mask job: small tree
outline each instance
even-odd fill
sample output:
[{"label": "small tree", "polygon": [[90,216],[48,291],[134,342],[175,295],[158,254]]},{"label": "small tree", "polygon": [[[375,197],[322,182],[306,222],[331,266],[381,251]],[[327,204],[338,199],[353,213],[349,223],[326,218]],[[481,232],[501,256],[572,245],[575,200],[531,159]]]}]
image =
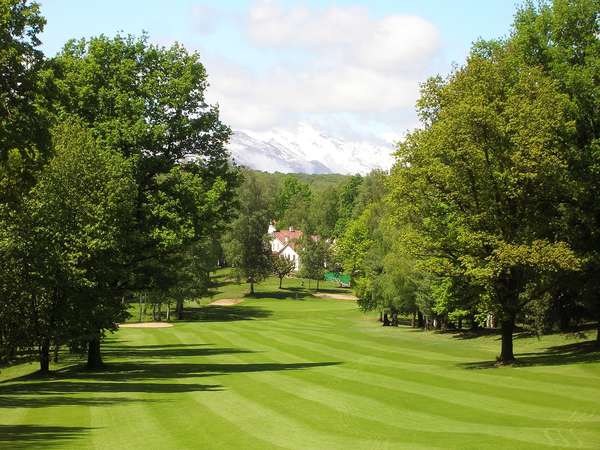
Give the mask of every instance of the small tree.
[{"label": "small tree", "polygon": [[295,267],[295,262],[291,259],[282,255],[273,256],[272,264],[273,272],[279,279],[279,288],[282,289],[282,279],[290,274],[294,271]]},{"label": "small tree", "polygon": [[245,278],[250,285],[250,294],[254,296],[254,284],[261,281],[271,273],[271,251],[267,232],[270,216],[263,190],[254,175],[247,173],[246,178],[239,190],[239,200],[238,217],[233,223],[226,239],[225,248],[228,260],[236,270],[239,276]]},{"label": "small tree", "polygon": [[300,275],[305,278],[312,279],[317,281],[317,291],[319,288],[319,282],[324,276],[328,250],[326,242],[321,239],[306,234],[301,241],[301,247],[299,252],[301,264],[300,269]]}]

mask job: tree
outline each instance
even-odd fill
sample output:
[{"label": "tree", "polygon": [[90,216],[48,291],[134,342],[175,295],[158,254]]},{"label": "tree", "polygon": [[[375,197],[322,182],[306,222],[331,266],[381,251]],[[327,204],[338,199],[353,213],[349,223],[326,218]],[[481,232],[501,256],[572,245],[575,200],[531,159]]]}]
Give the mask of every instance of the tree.
[{"label": "tree", "polygon": [[310,207],[309,216],[309,226],[314,228],[318,235],[324,238],[332,238],[334,235],[335,227],[338,220],[338,207],[339,199],[337,190],[333,187],[329,187],[320,192],[315,195]]},{"label": "tree", "polygon": [[573,131],[570,120],[568,99],[539,68],[522,65],[509,45],[493,42],[476,44],[465,66],[458,68],[444,82],[437,79],[425,85],[418,106],[424,129],[413,131],[400,146],[392,176],[391,205],[404,242],[426,271],[444,277],[457,277],[483,291],[480,301],[500,317],[502,332],[501,363],[514,361],[512,335],[517,317],[525,305],[542,294],[544,274],[579,269],[580,263],[569,244],[556,238],[562,219],[562,206],[565,200],[565,186],[570,182],[565,141]]},{"label": "tree", "polygon": [[555,0],[535,4],[529,1],[516,14],[513,32],[510,41],[520,59],[529,66],[541,68],[547,76],[554,80],[559,90],[569,98],[575,130],[568,138],[566,145],[570,150],[567,154],[569,171],[572,177],[571,184],[565,186],[571,192],[565,210],[565,220],[560,234],[570,242],[585,262],[579,275],[553,279],[556,295],[563,301],[569,297],[571,303],[584,302],[590,314],[598,323],[596,343],[600,347],[600,225],[600,205],[597,200],[597,194],[600,190],[600,151],[598,151],[600,139],[600,84],[598,80],[598,67],[600,63],[600,2],[596,0]]},{"label": "tree", "polygon": [[[21,0],[0,0],[0,67],[2,67],[0,78],[0,162],[5,163],[12,150],[31,164],[39,157],[40,143],[47,143],[47,131],[43,117],[40,113],[37,99],[37,84],[44,60],[42,52],[37,48],[41,43],[38,36],[43,30],[46,20],[40,15],[39,4]],[[27,166],[24,170],[31,170]]]},{"label": "tree", "polygon": [[219,121],[218,107],[207,104],[204,96],[207,83],[206,72],[196,53],[188,53],[179,43],[168,48],[150,45],[146,36],[139,38],[118,35],[113,38],[102,36],[87,40],[69,41],[62,50],[49,64],[53,76],[46,78],[55,93],[54,103],[56,116],[66,113],[80,117],[101,146],[117,152],[133,164],[136,183],[135,226],[128,241],[127,259],[123,263],[127,273],[119,283],[125,291],[144,290],[160,277],[162,290],[176,289],[181,277],[161,277],[170,258],[185,251],[191,244],[213,236],[232,215],[238,173],[229,163],[229,156],[224,146],[230,134],[230,129]]},{"label": "tree", "polygon": [[356,201],[359,193],[359,189],[363,181],[363,177],[359,175],[354,175],[339,189],[338,216],[335,228],[335,236],[341,236],[344,232],[348,224],[353,217],[353,213]]},{"label": "tree", "polygon": [[250,294],[254,296],[254,284],[261,281],[271,273],[271,249],[267,232],[270,219],[269,209],[264,197],[262,188],[252,173],[246,172],[244,181],[239,189],[238,200],[239,204],[237,212],[238,216],[232,224],[225,240],[225,246],[227,258],[237,272],[239,276],[245,278],[250,285]]},{"label": "tree", "polygon": [[43,170],[39,180],[26,201],[24,230],[29,232],[22,237],[32,257],[29,273],[35,332],[40,349],[41,371],[48,371],[50,342],[66,337],[73,343],[85,342],[88,346],[88,365],[93,368],[101,364],[99,342],[104,331],[114,329],[116,321],[127,316],[119,287],[128,239],[133,226],[133,214],[135,202],[135,183],[133,177],[132,165],[116,152],[98,146],[87,130],[74,121],[67,121],[54,130],[53,145],[55,156]]},{"label": "tree", "polygon": [[272,260],[272,264],[273,272],[279,279],[279,288],[282,289],[282,279],[292,273],[295,269],[295,262],[291,259],[282,255],[274,255]]},{"label": "tree", "polygon": [[316,289],[319,290],[319,282],[323,279],[325,272],[325,265],[327,261],[328,251],[328,244],[322,239],[317,236],[311,236],[310,233],[305,233],[299,243],[300,273],[299,271],[300,276],[317,281]]},{"label": "tree", "polygon": [[346,272],[350,273],[353,277],[358,275],[362,270],[365,258],[373,242],[369,235],[369,230],[365,224],[364,216],[350,222],[343,234],[337,241],[335,245],[335,249],[336,255],[341,262]]},{"label": "tree", "polygon": [[310,200],[311,192],[309,185],[299,180],[295,177],[291,175],[288,175],[281,180],[275,200],[275,218],[278,220],[282,219],[287,211],[294,202],[299,199]]}]

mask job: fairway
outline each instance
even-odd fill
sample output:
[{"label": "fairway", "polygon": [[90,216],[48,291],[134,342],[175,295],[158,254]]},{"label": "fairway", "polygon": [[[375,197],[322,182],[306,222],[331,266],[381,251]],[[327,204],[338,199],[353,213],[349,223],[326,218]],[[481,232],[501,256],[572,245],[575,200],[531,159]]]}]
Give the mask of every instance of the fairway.
[{"label": "fairway", "polygon": [[[600,448],[600,359],[597,353],[573,351],[575,340],[561,336],[516,338],[515,345],[522,366],[511,368],[490,367],[500,348],[497,335],[464,340],[453,334],[425,333],[405,326],[397,329],[380,327],[373,315],[362,315],[353,301],[311,297],[302,290],[276,290],[274,281],[258,288],[258,297],[232,306],[194,306],[189,319],[170,328],[123,328],[108,339],[103,348],[107,371],[87,372],[76,365],[65,365],[48,380],[29,375],[37,366],[25,365],[4,369],[0,376],[0,448],[155,449],[489,449]],[[214,298],[240,293],[246,286],[234,286]]]}]

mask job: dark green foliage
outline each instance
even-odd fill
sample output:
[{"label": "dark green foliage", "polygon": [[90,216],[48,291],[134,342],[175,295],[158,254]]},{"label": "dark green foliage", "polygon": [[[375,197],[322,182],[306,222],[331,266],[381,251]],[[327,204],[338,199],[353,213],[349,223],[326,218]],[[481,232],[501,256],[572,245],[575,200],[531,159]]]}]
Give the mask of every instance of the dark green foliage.
[{"label": "dark green foliage", "polygon": [[250,171],[244,174],[244,180],[238,191],[238,200],[237,217],[231,225],[227,235],[224,239],[224,244],[227,260],[235,269],[240,277],[244,278],[250,285],[250,293],[254,295],[254,284],[261,281],[271,273],[271,250],[267,233],[270,217],[269,207],[264,196],[264,189],[256,178]]}]

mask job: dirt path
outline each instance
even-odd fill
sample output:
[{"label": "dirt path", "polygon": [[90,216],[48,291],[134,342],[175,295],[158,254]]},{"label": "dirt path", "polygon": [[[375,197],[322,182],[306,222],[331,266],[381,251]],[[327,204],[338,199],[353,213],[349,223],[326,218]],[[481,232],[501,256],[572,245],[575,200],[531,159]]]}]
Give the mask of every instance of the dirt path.
[{"label": "dirt path", "polygon": [[357,297],[353,295],[349,294],[345,294],[325,293],[313,293],[313,297],[314,296],[321,298],[324,298],[342,300],[353,300],[353,301],[357,300]]},{"label": "dirt path", "polygon": [[219,299],[209,304],[209,306],[230,306],[235,305],[240,303],[244,300],[242,299]]},{"label": "dirt path", "polygon": [[161,322],[142,322],[140,323],[133,323],[119,324],[119,328],[164,328],[173,327],[173,324],[169,323]]}]

